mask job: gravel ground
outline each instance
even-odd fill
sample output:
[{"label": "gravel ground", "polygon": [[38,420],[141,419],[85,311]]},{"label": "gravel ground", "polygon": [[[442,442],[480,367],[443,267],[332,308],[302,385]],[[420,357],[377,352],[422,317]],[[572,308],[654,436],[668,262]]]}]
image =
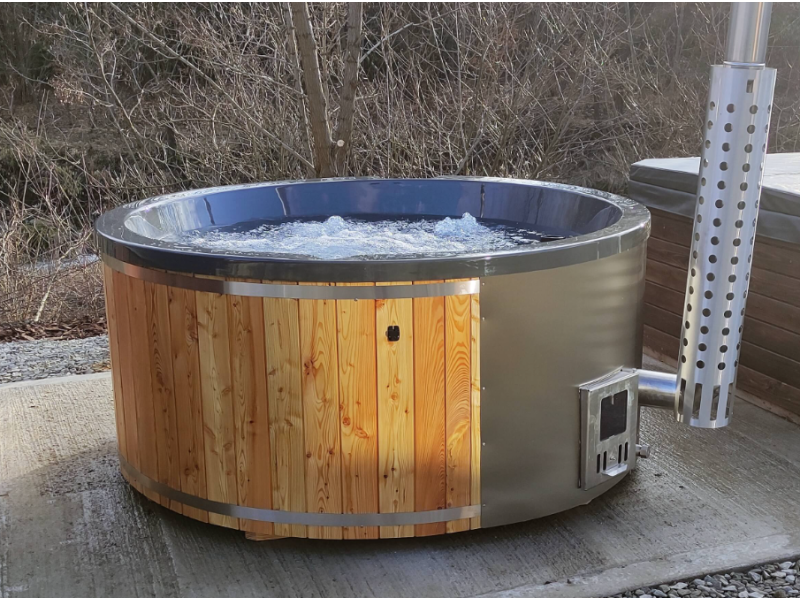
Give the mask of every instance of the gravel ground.
[{"label": "gravel ground", "polygon": [[731,598],[762,598],[766,597],[783,598],[794,598],[800,596],[800,580],[797,575],[800,570],[800,561],[788,561],[777,564],[768,564],[752,568],[744,572],[736,572],[708,575],[703,578],[656,586],[652,588],[641,588],[615,596],[622,598],[696,598],[700,597]]},{"label": "gravel ground", "polygon": [[91,373],[108,369],[109,365],[108,337],[103,335],[90,338],[60,341],[43,339],[43,340],[9,342],[0,344],[0,384],[18,381],[31,380],[70,375]]}]

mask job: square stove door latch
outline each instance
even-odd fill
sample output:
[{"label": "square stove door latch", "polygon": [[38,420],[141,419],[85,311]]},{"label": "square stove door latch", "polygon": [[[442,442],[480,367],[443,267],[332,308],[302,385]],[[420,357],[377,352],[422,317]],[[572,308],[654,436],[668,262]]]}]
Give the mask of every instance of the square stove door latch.
[{"label": "square stove door latch", "polygon": [[581,424],[581,463],[579,485],[583,490],[588,490],[606,481],[622,475],[635,467],[638,423],[638,404],[637,400],[638,376],[635,372],[621,370],[597,380],[580,386]]}]

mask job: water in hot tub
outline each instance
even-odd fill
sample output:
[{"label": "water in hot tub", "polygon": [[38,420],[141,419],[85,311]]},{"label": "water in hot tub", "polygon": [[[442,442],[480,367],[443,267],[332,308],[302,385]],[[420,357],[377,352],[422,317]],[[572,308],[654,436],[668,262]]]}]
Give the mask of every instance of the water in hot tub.
[{"label": "water in hot tub", "polygon": [[175,241],[180,245],[202,251],[243,254],[267,254],[328,260],[461,255],[510,250],[542,243],[543,233],[515,226],[477,219],[467,212],[460,218],[397,218],[377,220],[332,216],[324,220],[297,220],[256,224],[243,224],[236,227],[188,232]]}]

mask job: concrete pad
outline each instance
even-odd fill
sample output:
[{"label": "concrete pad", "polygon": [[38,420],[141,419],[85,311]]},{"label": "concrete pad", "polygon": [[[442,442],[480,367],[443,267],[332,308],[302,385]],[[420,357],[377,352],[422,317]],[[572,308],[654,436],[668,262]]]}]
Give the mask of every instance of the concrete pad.
[{"label": "concrete pad", "polygon": [[0,388],[0,596],[424,596],[521,595],[558,596],[606,595],[644,585],[800,555],[800,427],[744,402],[737,402],[732,426],[715,432],[678,426],[666,412],[643,409],[642,439],[654,447],[654,457],[640,461],[636,472],[592,504],[534,522],[434,538],[342,542],[290,539],[259,543],[246,541],[242,533],[198,523],[165,510],[132,491],[118,473],[110,378],[93,378]]}]

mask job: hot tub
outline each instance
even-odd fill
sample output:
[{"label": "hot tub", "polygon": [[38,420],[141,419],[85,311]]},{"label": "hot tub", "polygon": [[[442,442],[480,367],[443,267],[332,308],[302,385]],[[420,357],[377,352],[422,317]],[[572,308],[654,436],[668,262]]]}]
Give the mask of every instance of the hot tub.
[{"label": "hot tub", "polygon": [[[531,181],[481,178],[441,178],[425,180],[336,180],[272,183],[198,190],[154,198],[112,210],[98,219],[96,230],[103,257],[120,462],[125,478],[148,498],[189,517],[245,531],[250,537],[387,538],[449,533],[528,520],[587,503],[621,480],[635,466],[638,411],[630,370],[640,366],[645,252],[649,228],[649,212],[630,200],[593,190]],[[197,249],[179,241],[181,234],[236,227],[245,223],[344,216],[368,219],[380,217],[458,217],[467,212],[488,222],[523,225],[543,233],[542,242],[514,249],[461,255],[329,259]]]}]

